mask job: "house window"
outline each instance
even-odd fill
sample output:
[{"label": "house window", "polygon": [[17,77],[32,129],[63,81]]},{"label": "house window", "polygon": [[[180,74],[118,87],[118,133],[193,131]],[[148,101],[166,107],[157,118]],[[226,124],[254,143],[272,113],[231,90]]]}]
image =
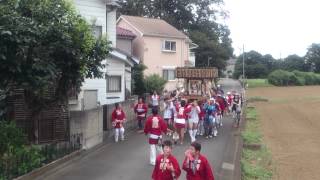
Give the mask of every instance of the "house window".
[{"label": "house window", "polygon": [[168,51],[175,52],[176,50],[176,42],[174,41],[169,41],[165,40],[163,44],[163,51]]},{"label": "house window", "polygon": [[102,35],[102,26],[97,26],[93,25],[92,27],[92,31],[95,38],[97,39],[101,37]]},{"label": "house window", "polygon": [[121,92],[121,76],[108,76],[106,77],[107,85],[107,92]]},{"label": "house window", "polygon": [[163,78],[166,80],[175,80],[175,70],[173,69],[164,69],[163,72]]}]

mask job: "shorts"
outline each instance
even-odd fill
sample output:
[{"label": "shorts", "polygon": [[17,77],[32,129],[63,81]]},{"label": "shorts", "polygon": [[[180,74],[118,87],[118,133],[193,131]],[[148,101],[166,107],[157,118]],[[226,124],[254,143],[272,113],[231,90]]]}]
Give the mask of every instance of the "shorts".
[{"label": "shorts", "polygon": [[199,123],[199,119],[189,119],[189,123],[199,124],[197,123]]}]

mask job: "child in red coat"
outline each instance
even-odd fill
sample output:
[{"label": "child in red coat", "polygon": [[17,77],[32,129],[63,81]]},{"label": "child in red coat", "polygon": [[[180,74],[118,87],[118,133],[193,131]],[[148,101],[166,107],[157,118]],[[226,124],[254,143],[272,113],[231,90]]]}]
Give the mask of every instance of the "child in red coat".
[{"label": "child in red coat", "polygon": [[167,126],[164,120],[158,114],[158,110],[157,108],[153,108],[152,111],[152,115],[147,118],[144,129],[144,133],[149,136],[150,152],[150,163],[151,165],[155,165],[157,151],[160,151],[161,153],[161,150],[158,145],[162,140],[162,134],[164,134],[168,131]]},{"label": "child in red coat", "polygon": [[139,131],[143,130],[143,122],[146,117],[148,109],[147,105],[144,103],[142,98],[141,97],[138,99],[138,103],[135,105],[134,110],[135,114],[136,112],[137,118]]},{"label": "child in red coat", "polygon": [[188,180],[214,180],[213,172],[209,163],[205,156],[204,156],[200,154],[201,148],[201,144],[197,143],[198,142],[193,142],[190,147],[186,152],[185,155],[185,159],[183,163],[183,168],[186,172],[187,173],[186,178]]},{"label": "child in red coat", "polygon": [[155,180],[173,180],[178,179],[181,173],[181,171],[178,162],[174,156],[172,154],[172,144],[170,140],[165,140],[162,145],[163,151],[164,153],[159,155],[156,160],[156,164],[153,171],[152,175],[152,179]]},{"label": "child in red coat", "polygon": [[116,102],[114,111],[112,113],[112,124],[115,130],[115,142],[118,142],[119,134],[122,141],[124,140],[124,131],[125,131],[123,126],[126,118],[126,116],[120,105],[120,104],[117,103]]}]

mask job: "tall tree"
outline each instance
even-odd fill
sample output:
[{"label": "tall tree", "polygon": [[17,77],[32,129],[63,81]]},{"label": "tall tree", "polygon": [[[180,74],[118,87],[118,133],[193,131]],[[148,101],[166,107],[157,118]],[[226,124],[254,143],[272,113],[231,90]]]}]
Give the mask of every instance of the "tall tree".
[{"label": "tall tree", "polygon": [[237,60],[235,66],[234,76],[235,78],[239,78],[242,75],[243,71],[243,56],[245,57],[244,61],[245,73],[245,77],[248,78],[264,78],[268,75],[269,71],[263,60],[265,57],[259,53],[255,51],[251,51],[240,55]]},{"label": "tall tree", "polygon": [[286,57],[283,63],[283,69],[288,71],[292,71],[296,70],[301,71],[308,71],[308,69],[307,65],[304,60],[304,58],[297,55],[288,55],[290,56]]},{"label": "tall tree", "polygon": [[[79,91],[81,85],[85,78],[101,77],[102,73],[100,70],[103,66],[102,62],[106,57],[108,53],[108,43],[105,37],[97,39],[92,35],[91,26],[79,15],[75,11],[71,4],[63,0],[2,0],[0,3],[0,59],[1,63],[0,70],[0,91],[2,95],[11,93],[14,88],[24,89],[27,93],[29,98],[27,102],[33,110],[37,111],[49,103],[67,100],[68,92],[72,87]],[[54,89],[55,93],[54,97],[47,98],[46,93],[49,88]]]},{"label": "tall tree", "polygon": [[308,66],[309,66],[311,71],[313,71],[317,73],[320,73],[320,44],[316,44],[314,43],[309,47],[306,55],[305,58],[307,65]]}]

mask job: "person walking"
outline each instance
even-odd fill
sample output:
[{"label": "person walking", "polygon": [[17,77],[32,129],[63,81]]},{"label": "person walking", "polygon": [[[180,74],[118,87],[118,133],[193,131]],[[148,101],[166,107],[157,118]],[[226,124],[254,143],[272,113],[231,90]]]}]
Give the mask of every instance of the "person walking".
[{"label": "person walking", "polygon": [[157,151],[160,152],[162,152],[161,148],[158,145],[162,143],[162,134],[164,134],[168,131],[167,126],[163,119],[158,114],[158,110],[157,108],[153,108],[152,111],[152,115],[147,118],[144,129],[144,133],[147,135],[149,135],[150,153],[150,163],[151,165],[155,165]]},{"label": "person walking", "polygon": [[152,175],[152,179],[155,180],[174,180],[178,179],[181,173],[181,168],[180,170],[179,164],[175,157],[172,154],[172,142],[169,140],[167,140],[162,143],[163,154],[160,154],[156,159],[156,164],[153,171]]},{"label": "person walking", "polygon": [[192,142],[196,141],[196,136],[198,128],[199,119],[199,115],[201,111],[196,100],[194,100],[190,108],[191,108],[189,115],[188,123],[189,125],[189,133],[191,141]]},{"label": "person walking", "polygon": [[124,130],[125,132],[124,126],[123,126],[126,119],[126,116],[119,103],[115,103],[115,108],[113,112],[112,113],[112,119],[111,117],[113,128],[114,126],[114,134],[115,142],[118,142],[119,136],[120,136],[122,142],[124,139]]},{"label": "person walking", "polygon": [[[173,122],[174,106],[172,100],[168,98],[165,98],[164,101],[163,109],[164,109],[163,113],[163,117],[165,121],[166,122],[169,129],[173,130]],[[171,135],[169,134],[168,134],[169,136]]]},{"label": "person walking", "polygon": [[152,96],[151,97],[151,102],[152,108],[155,108],[159,110],[159,108],[160,96],[156,93],[158,92],[154,91]]},{"label": "person walking", "polygon": [[214,180],[213,170],[212,170],[210,165],[209,162],[205,156],[200,153],[201,149],[201,144],[197,142],[193,142],[189,148],[185,153],[185,157],[182,168],[186,171],[186,179],[189,180]]},{"label": "person walking", "polygon": [[206,114],[205,119],[205,134],[207,139],[210,138],[212,138],[214,134],[214,124],[216,120],[215,118],[216,112],[216,107],[215,102],[213,98],[210,98],[210,99],[206,105],[205,106],[205,110]]},{"label": "person walking", "polygon": [[147,105],[143,102],[143,98],[141,96],[138,100],[138,103],[136,104],[134,108],[134,112],[135,112],[137,116],[138,128],[139,129],[138,132],[143,132],[143,121],[145,120],[148,110],[148,109]]},{"label": "person walking", "polygon": [[181,104],[176,107],[174,123],[175,123],[175,128],[179,136],[180,144],[182,145],[184,141],[184,136],[186,123],[187,113],[191,112],[189,111],[191,110],[186,107],[186,102],[185,100],[181,100]]}]

